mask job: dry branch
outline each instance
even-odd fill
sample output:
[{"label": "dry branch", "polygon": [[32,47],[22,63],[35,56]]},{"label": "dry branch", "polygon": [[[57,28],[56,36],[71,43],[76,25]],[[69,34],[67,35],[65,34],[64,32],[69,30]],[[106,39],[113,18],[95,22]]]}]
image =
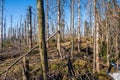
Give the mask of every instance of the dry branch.
[{"label": "dry branch", "polygon": [[[24,57],[27,55],[33,50],[39,46],[40,45],[37,45],[35,46],[26,53],[21,56],[17,59],[9,66],[8,65],[8,69],[7,67],[5,71],[4,69],[4,71],[0,73],[0,76],[6,72],[10,69],[13,67],[11,66],[13,66],[18,62]],[[58,33],[61,31],[58,31],[55,33],[46,40],[46,43],[48,41]]]},{"label": "dry branch", "polygon": [[40,66],[36,68],[30,72],[31,75],[34,71],[35,72],[41,68],[41,66]]},{"label": "dry branch", "polygon": [[37,45],[35,46],[25,54],[21,56],[12,63],[7,69],[0,73],[1,76],[3,74],[7,71],[18,62],[25,56],[27,55],[33,50],[39,46]]},{"label": "dry branch", "polygon": [[47,42],[58,33],[60,33],[60,31],[58,31],[55,33],[46,40],[46,42]]}]

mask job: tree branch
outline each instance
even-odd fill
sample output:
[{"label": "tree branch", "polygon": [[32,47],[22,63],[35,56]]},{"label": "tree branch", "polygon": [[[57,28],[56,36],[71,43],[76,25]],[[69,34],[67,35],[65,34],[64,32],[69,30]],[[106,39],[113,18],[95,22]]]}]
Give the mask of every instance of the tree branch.
[{"label": "tree branch", "polygon": [[[21,56],[17,59],[9,66],[8,65],[8,69],[7,67],[2,73],[1,71],[0,76],[6,72],[10,69],[13,67],[11,66],[13,66],[18,62],[24,57],[28,55],[31,51],[40,46],[38,45],[35,46],[26,53]],[[55,33],[46,40],[46,42],[47,42],[58,33],[61,31],[58,31]]]}]

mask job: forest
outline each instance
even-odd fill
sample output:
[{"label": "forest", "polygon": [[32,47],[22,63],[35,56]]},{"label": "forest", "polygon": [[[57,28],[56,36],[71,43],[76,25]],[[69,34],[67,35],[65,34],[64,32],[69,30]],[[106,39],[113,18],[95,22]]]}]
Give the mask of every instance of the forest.
[{"label": "forest", "polygon": [[0,80],[120,80],[120,31],[119,33],[120,27],[120,0],[0,0]]}]

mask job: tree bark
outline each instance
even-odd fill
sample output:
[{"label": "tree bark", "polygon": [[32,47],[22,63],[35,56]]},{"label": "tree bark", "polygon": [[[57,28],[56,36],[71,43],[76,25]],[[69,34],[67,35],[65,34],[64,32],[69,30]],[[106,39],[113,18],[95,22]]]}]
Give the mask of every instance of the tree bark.
[{"label": "tree bark", "polygon": [[25,58],[27,57],[23,57],[23,80],[30,80],[30,79],[29,66],[29,61]]},{"label": "tree bark", "polygon": [[43,76],[44,80],[48,80],[47,77],[48,65],[47,52],[46,48],[45,35],[45,24],[44,17],[45,19],[44,14],[44,5],[43,0],[37,0],[37,4],[38,16],[38,38],[39,36],[38,41],[40,53],[40,57],[42,69]]},{"label": "tree bark", "polygon": [[95,40],[94,44],[95,46],[94,47],[95,51],[94,49],[95,53],[94,51],[94,57],[95,59],[93,60],[97,60],[93,63],[96,64],[96,66],[94,64],[94,67],[96,67],[95,69],[98,74],[100,70],[99,69],[99,24],[97,20],[98,17],[97,12],[96,4],[97,0],[94,0],[94,26],[95,32],[94,37],[95,35],[94,39],[95,37],[94,41]]},{"label": "tree bark", "polygon": [[2,12],[1,16],[0,29],[0,49],[4,48],[3,47],[3,12],[4,4],[4,0],[1,0],[2,7],[1,8],[1,14]]},{"label": "tree bark", "polygon": [[32,7],[30,5],[29,8],[29,25],[28,23],[29,27],[29,49],[33,48],[32,47],[32,9],[31,11]]},{"label": "tree bark", "polygon": [[71,49],[71,56],[73,59],[74,47],[74,0],[71,0],[71,26],[70,24],[71,28],[71,44],[72,42]]},{"label": "tree bark", "polygon": [[[48,0],[46,0],[46,39],[50,38],[49,37],[49,28],[48,19],[49,13],[48,15],[49,5]],[[47,49],[49,47],[49,43],[47,41],[46,45],[47,43]]]},{"label": "tree bark", "polygon": [[118,65],[119,60],[119,56],[118,43],[118,28],[116,26],[116,37],[115,41],[116,45],[116,58],[117,70],[119,70],[119,63]]},{"label": "tree bark", "polygon": [[106,22],[107,34],[107,66],[109,66],[109,31],[108,22],[106,18]]},{"label": "tree bark", "polygon": [[96,27],[96,70],[99,74],[100,69],[99,71],[99,27],[97,26],[99,26],[97,22]]},{"label": "tree bark", "polygon": [[80,0],[78,0],[78,52],[80,52]]},{"label": "tree bark", "polygon": [[4,19],[4,42],[6,39],[6,16]]},{"label": "tree bark", "polygon": [[[60,41],[61,35],[59,31],[57,38],[57,43],[58,55],[59,53],[61,60],[62,58],[62,56],[60,48]],[[57,0],[58,10],[58,22],[57,27],[58,25],[57,30],[60,31],[60,0]]]},{"label": "tree bark", "polygon": [[26,19],[24,22],[25,34],[24,32],[25,40],[25,45],[27,45],[27,30]]},{"label": "tree bark", "polygon": [[[96,39],[95,35],[96,31],[94,26],[94,30],[93,34],[94,38],[93,37],[94,42],[93,53],[93,74],[95,74],[96,70],[96,52],[95,54],[96,51],[95,46],[96,48],[96,44],[95,37]],[[95,22],[94,25],[95,27]]]}]

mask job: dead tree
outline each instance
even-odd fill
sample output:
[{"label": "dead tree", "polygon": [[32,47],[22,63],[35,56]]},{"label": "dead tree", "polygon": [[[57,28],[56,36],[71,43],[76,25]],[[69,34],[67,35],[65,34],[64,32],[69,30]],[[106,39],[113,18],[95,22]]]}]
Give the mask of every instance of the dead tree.
[{"label": "dead tree", "polygon": [[[49,13],[48,15],[49,8],[49,4],[48,0],[46,0],[46,39],[50,38],[49,37],[49,25],[48,21]],[[47,49],[49,47],[48,44],[49,45],[47,41],[46,45],[47,44]]]},{"label": "dead tree", "polygon": [[37,33],[37,29],[36,31],[37,26],[36,23],[37,25],[36,14],[34,17],[34,33],[33,38],[35,39],[33,39],[36,43],[37,39],[37,35],[36,37]]},{"label": "dead tree", "polygon": [[70,18],[71,23],[70,21],[71,25],[70,23],[71,29],[71,44],[72,42],[71,47],[71,58],[73,58],[74,45],[74,0],[71,0],[71,20]]},{"label": "dead tree", "polygon": [[106,17],[106,22],[107,34],[107,41],[106,39],[107,43],[107,66],[109,66],[110,59],[109,58],[109,30],[108,21]]},{"label": "dead tree", "polygon": [[75,75],[75,71],[74,73],[72,62],[69,55],[68,56],[68,63],[67,64],[68,68],[68,72],[69,76],[74,76]]},{"label": "dead tree", "polygon": [[37,0],[37,4],[38,16],[38,38],[39,36],[38,41],[40,53],[40,57],[42,69],[42,73],[43,73],[44,80],[48,80],[47,77],[48,65],[47,52],[45,38],[45,22],[44,18],[45,20],[44,13],[44,5],[43,0]]},{"label": "dead tree", "polygon": [[116,51],[115,49],[116,53],[115,51],[116,55],[116,60],[117,66],[117,70],[119,70],[119,55],[118,42],[118,27],[116,27],[116,32],[115,41],[115,45]]},{"label": "dead tree", "polygon": [[[96,37],[95,34],[96,36],[96,26],[95,28],[96,24],[96,20],[95,22],[96,19],[94,19],[94,33],[93,34],[94,38],[94,42],[93,55],[93,72],[95,75],[96,69],[96,39],[95,41]],[[94,18],[95,16],[96,10],[95,12],[96,8],[96,1],[94,0]]]},{"label": "dead tree", "polygon": [[10,41],[12,41],[13,31],[13,16],[11,14],[10,18],[11,22],[10,20]]},{"label": "dead tree", "polygon": [[25,28],[24,32],[25,30],[24,35],[25,39],[25,43],[27,46],[27,24],[25,19],[24,24],[24,30]]},{"label": "dead tree", "polygon": [[80,52],[80,0],[78,0],[78,52]]},{"label": "dead tree", "polygon": [[65,13],[64,8],[66,1],[62,0],[60,2],[60,29],[61,35],[61,39],[64,40],[64,36],[65,24]]},{"label": "dead tree", "polygon": [[28,35],[29,39],[28,37],[29,41],[29,49],[33,48],[32,47],[32,8],[33,7],[29,6],[28,11],[28,26],[29,28],[28,32],[29,32],[28,34],[29,36]]},{"label": "dead tree", "polygon": [[[60,41],[61,35],[59,31],[59,33],[57,37],[57,45],[58,55],[59,53],[61,60],[62,58],[62,56],[60,48]],[[57,15],[58,19],[57,30],[60,31],[60,5],[60,0],[57,0],[58,10],[58,17]]]},{"label": "dead tree", "polygon": [[6,16],[4,19],[4,40],[6,40]]},{"label": "dead tree", "polygon": [[29,61],[25,58],[27,57],[23,57],[23,80],[30,80],[30,79],[29,66]]},{"label": "dead tree", "polygon": [[94,48],[95,48],[94,56],[95,55],[94,57],[97,59],[95,59],[96,67],[95,69],[97,73],[98,72],[100,71],[99,68],[99,24],[97,20],[98,17],[97,12],[96,4],[97,0],[94,0],[94,18],[95,16],[94,21],[94,26],[95,32],[94,37],[95,35],[94,39],[95,37],[94,41],[95,40],[94,44],[95,44]]},{"label": "dead tree", "polygon": [[0,49],[4,48],[3,47],[3,14],[4,4],[4,0],[1,0],[1,13],[0,26]]}]

